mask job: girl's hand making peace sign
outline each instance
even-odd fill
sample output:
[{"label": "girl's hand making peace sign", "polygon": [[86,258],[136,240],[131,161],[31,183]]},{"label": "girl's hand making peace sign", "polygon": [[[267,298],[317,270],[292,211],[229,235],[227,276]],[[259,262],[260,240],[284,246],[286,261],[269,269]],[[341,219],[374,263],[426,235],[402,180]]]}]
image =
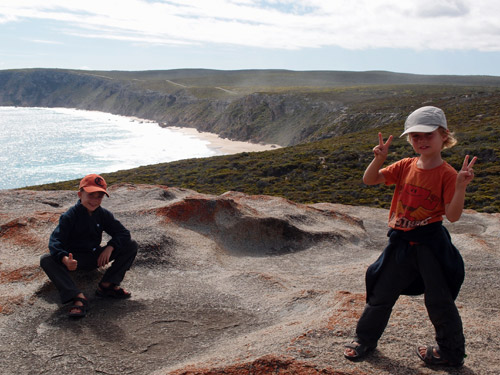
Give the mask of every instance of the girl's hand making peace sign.
[{"label": "girl's hand making peace sign", "polygon": [[477,160],[477,157],[473,157],[469,164],[469,155],[466,155],[461,169],[458,173],[456,183],[457,188],[465,188],[472,180],[474,176],[473,166]]},{"label": "girl's hand making peace sign", "polygon": [[379,144],[373,148],[373,150],[375,158],[382,158],[384,159],[384,161],[387,156],[389,147],[392,142],[393,138],[391,134],[385,143],[383,142],[383,138],[381,132],[379,132],[378,135],[379,140]]}]

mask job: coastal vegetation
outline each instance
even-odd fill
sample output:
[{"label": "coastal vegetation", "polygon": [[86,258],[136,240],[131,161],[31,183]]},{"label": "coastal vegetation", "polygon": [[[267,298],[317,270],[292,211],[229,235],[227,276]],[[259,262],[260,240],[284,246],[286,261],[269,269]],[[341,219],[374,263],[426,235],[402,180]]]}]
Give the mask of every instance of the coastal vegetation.
[{"label": "coastal vegetation", "polygon": [[[459,142],[457,146],[443,152],[444,158],[458,170],[466,154],[478,156],[479,160],[475,168],[476,175],[466,199],[466,207],[483,212],[500,212],[500,164],[500,77],[466,77],[401,75],[385,72],[367,72],[363,73],[333,72],[248,71],[230,72],[194,70],[146,72],[90,72],[47,70],[0,71],[0,105],[44,106],[51,107],[59,106],[103,111],[158,121],[163,126],[188,126],[236,140],[281,144],[283,148],[270,151],[185,160],[142,167],[103,175],[111,184],[120,182],[158,184],[188,188],[204,193],[219,194],[233,189],[249,194],[279,195],[298,202],[328,202],[388,208],[393,189],[384,186],[368,187],[363,185],[361,176],[372,155],[379,131],[386,137],[391,133],[395,137],[387,163],[412,155],[412,150],[404,138],[399,138],[406,116],[414,109],[423,105],[435,105],[445,110],[450,129],[454,131]],[[77,189],[77,180],[38,186],[31,189]]]}]

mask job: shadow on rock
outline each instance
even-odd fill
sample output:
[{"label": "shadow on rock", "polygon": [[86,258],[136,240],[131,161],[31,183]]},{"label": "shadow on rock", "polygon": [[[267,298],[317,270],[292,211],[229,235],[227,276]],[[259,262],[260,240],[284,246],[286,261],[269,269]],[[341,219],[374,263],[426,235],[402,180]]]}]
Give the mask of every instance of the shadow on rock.
[{"label": "shadow on rock", "polygon": [[89,337],[96,342],[120,343],[127,338],[127,329],[123,327],[123,317],[134,312],[144,310],[145,305],[139,301],[129,300],[116,300],[109,298],[89,298],[89,309],[87,315],[83,318],[73,319],[66,316],[70,305],[66,305],[53,312],[47,323],[52,327],[72,333],[76,337],[81,338],[84,331],[88,331],[85,335],[88,341]]},{"label": "shadow on rock", "polygon": [[[415,366],[413,363],[410,367],[407,362],[383,355],[381,352],[376,349],[373,355],[367,357],[365,361],[371,364],[375,368],[388,373],[403,374],[415,374]],[[418,361],[418,366],[434,371],[440,371],[451,374],[458,375],[476,375],[476,372],[473,371],[466,366],[461,367],[433,366],[428,366],[415,355],[415,361]]]}]

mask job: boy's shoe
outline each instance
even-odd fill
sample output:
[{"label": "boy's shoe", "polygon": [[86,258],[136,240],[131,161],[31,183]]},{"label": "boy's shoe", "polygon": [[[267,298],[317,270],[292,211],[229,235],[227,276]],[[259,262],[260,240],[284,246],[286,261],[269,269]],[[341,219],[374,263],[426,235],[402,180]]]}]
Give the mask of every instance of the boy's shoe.
[{"label": "boy's shoe", "polygon": [[126,299],[131,297],[131,293],[126,291],[122,288],[118,286],[115,284],[111,284],[107,287],[103,286],[100,282],[96,291],[96,295],[103,297],[110,297],[120,299]]},{"label": "boy's shoe", "polygon": [[[440,351],[438,346],[429,345],[427,346],[417,346],[416,351],[418,357],[428,365],[443,366],[457,367],[461,367],[464,363],[463,359],[458,362],[452,362],[446,359],[442,358]],[[426,347],[426,351],[425,355],[421,355],[420,349],[422,349]],[[436,356],[435,353],[439,353],[439,357]]]},{"label": "boy's shoe", "polygon": [[[73,303],[69,310],[68,315],[69,317],[74,318],[80,318],[85,316],[88,310],[88,303],[87,299],[78,297],[74,297],[76,298],[73,298]],[[80,302],[81,304],[82,305],[77,305],[76,302]]]}]

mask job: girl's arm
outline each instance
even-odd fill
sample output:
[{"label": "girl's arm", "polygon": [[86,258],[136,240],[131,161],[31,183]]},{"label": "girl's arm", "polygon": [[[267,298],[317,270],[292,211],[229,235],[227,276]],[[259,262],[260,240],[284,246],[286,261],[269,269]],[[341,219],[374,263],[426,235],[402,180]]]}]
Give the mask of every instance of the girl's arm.
[{"label": "girl's arm", "polygon": [[446,205],[445,209],[445,213],[447,218],[450,222],[454,222],[459,220],[463,211],[464,204],[467,185],[471,182],[474,176],[473,167],[478,157],[474,157],[469,164],[469,155],[467,155],[464,160],[462,167],[457,176],[456,183],[455,192],[452,199],[450,203]]}]

